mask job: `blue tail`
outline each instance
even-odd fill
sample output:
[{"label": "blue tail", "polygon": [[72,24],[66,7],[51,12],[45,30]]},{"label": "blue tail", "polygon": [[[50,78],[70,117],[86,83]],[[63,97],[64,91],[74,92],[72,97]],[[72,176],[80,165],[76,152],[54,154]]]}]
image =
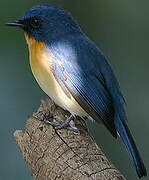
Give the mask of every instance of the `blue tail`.
[{"label": "blue tail", "polygon": [[131,157],[131,159],[132,159],[136,169],[136,171],[139,177],[140,178],[147,175],[147,172],[143,162],[141,158],[139,153],[132,136],[125,120],[121,119],[119,114],[120,112],[120,110],[118,114],[116,111],[115,116],[115,124],[116,128],[122,139]]}]

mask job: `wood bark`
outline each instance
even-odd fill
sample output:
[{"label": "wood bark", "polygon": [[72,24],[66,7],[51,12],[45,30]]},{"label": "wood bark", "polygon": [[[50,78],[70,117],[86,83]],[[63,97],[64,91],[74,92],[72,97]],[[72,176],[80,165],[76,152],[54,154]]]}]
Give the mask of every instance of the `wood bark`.
[{"label": "wood bark", "polygon": [[14,133],[15,140],[27,164],[31,174],[35,180],[126,180],[123,176],[108,160],[100,149],[88,134],[86,129],[78,118],[74,118],[75,126],[79,129],[80,133],[76,133],[67,129],[56,130],[51,126],[44,123],[42,119],[46,118],[52,121],[57,121],[55,122],[64,121],[70,114],[54,104],[52,100],[47,99],[45,100],[41,100],[41,104],[37,112],[27,120],[25,132],[18,130]]}]

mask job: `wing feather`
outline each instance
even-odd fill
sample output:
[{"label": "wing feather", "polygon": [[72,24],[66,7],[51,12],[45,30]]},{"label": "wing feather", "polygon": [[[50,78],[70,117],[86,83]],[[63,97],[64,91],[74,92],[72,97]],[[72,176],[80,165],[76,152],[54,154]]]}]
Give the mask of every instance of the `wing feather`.
[{"label": "wing feather", "polygon": [[88,38],[83,35],[71,36],[55,41],[49,45],[49,47],[53,54],[55,58],[54,65],[55,63],[55,68],[53,69],[53,73],[56,79],[61,79],[61,81],[65,87],[71,94],[84,110],[94,119],[98,122],[102,121],[114,137],[117,137],[117,133],[114,122],[114,112],[115,114],[114,105],[114,98],[121,103],[124,103],[124,99],[120,91],[118,84],[110,66],[102,53]]}]

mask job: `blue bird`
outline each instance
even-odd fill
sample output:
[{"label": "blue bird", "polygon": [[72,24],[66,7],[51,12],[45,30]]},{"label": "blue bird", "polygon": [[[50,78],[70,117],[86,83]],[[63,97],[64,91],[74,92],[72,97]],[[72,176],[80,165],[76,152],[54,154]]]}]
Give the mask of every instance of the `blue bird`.
[{"label": "blue bird", "polygon": [[28,11],[25,14],[20,20],[7,23],[7,25],[20,27],[24,30],[29,49],[30,57],[30,63],[33,74],[42,89],[53,101],[64,109],[68,110],[72,114],[63,125],[56,125],[49,122],[49,124],[55,125],[57,129],[63,127],[70,122],[71,118],[76,115],[85,118],[93,119],[97,122],[102,122],[116,139],[119,133],[128,151],[136,169],[137,173],[140,178],[147,175],[146,169],[141,158],[127,124],[127,119],[124,107],[125,101],[120,89],[119,85],[108,61],[101,51],[82,31],[77,23],[69,13],[64,10],[54,6],[46,5],[40,5],[32,8]]}]

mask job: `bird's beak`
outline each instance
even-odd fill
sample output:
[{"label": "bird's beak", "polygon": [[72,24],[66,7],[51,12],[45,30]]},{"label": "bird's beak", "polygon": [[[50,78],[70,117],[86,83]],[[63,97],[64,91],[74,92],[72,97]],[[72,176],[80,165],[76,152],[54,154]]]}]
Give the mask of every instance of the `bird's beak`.
[{"label": "bird's beak", "polygon": [[24,25],[23,21],[19,20],[18,21],[14,21],[5,23],[5,25],[16,27],[19,27],[24,29],[25,27],[25,23]]}]

